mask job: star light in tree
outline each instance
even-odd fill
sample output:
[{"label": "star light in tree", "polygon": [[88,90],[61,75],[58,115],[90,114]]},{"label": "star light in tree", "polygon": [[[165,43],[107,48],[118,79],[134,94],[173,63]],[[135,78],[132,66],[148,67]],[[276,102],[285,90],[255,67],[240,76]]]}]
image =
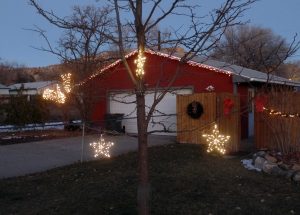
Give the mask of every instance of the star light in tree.
[{"label": "star light in tree", "polygon": [[141,50],[139,50],[137,59],[133,62],[136,64],[137,64],[136,75],[140,77],[142,77],[143,76],[145,72],[144,71],[144,66],[146,59],[146,58],[143,54]]},{"label": "star light in tree", "polygon": [[226,150],[225,148],[225,144],[230,138],[230,136],[226,136],[219,133],[218,127],[216,123],[212,132],[212,134],[204,134],[201,136],[206,137],[206,141],[209,143],[207,151],[208,153],[214,151],[212,150],[216,150],[218,151],[222,154],[225,154]]},{"label": "star light in tree", "polygon": [[43,99],[53,101],[60,104],[64,104],[66,100],[67,96],[66,94],[69,94],[71,91],[71,73],[69,73],[61,75],[62,83],[64,91],[65,92],[63,92],[58,84],[56,84],[56,89],[46,88],[43,92],[43,96],[42,94]]},{"label": "star light in tree", "polygon": [[61,90],[58,84],[56,85],[56,89],[50,89],[48,88],[44,90],[43,95],[42,94],[43,99],[53,101],[60,104],[64,104],[66,99],[66,96],[65,95]]},{"label": "star light in tree", "polygon": [[110,157],[110,149],[114,144],[115,143],[108,141],[110,142],[106,142],[105,139],[104,140],[102,133],[101,136],[98,142],[93,142],[89,144],[94,150],[94,156],[95,158],[99,156],[100,155],[102,155],[106,157]]}]

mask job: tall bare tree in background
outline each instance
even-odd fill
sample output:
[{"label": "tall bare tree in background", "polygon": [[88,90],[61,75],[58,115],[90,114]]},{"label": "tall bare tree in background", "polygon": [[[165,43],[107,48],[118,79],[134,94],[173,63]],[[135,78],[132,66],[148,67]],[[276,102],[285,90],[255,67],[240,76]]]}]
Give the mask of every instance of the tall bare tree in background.
[{"label": "tall bare tree in background", "polygon": [[288,79],[296,81],[300,81],[300,61],[289,61],[291,62],[284,63],[280,68],[279,74],[284,77],[288,78]]},{"label": "tall bare tree in background", "polygon": [[272,30],[255,26],[245,25],[235,26],[226,29],[224,36],[213,50],[211,54],[212,57],[225,62],[268,73],[278,73],[285,61],[289,59],[299,48],[300,43],[296,41],[296,35],[290,43],[280,36],[272,32]]},{"label": "tall bare tree in background", "polygon": [[[114,18],[116,25],[111,28],[104,31],[96,30],[95,33],[104,36],[112,42],[117,45],[119,57],[125,66],[128,74],[135,87],[137,116],[138,138],[138,171],[139,175],[138,198],[138,210],[139,214],[150,214],[149,199],[150,183],[149,185],[147,142],[148,136],[148,124],[159,103],[172,88],[172,86],[181,71],[181,65],[185,63],[197,55],[207,54],[218,43],[226,28],[242,23],[238,19],[247,8],[257,0],[226,0],[218,6],[208,12],[195,3],[195,1],[181,0],[172,0],[168,1],[156,0],[129,0],[125,1],[111,0],[106,0],[107,4],[114,12],[115,16]],[[171,53],[179,47],[184,49],[173,77],[164,80],[164,85],[162,85],[162,80],[157,80],[156,84],[150,86],[156,90],[154,96],[154,101],[152,105],[146,109],[145,104],[145,95],[149,87],[143,75],[143,61],[144,51],[149,48],[157,49],[162,46]],[[52,13],[44,10],[37,4],[35,0],[30,0],[31,4],[50,22],[58,27],[68,29],[75,29],[66,19],[60,19]],[[167,32],[171,33],[162,40],[158,39],[153,39],[151,32],[155,32],[163,22],[167,23],[169,19],[174,19],[182,21],[183,25],[170,27]],[[139,55],[138,59],[140,63],[138,67],[129,65],[125,56],[128,47],[134,47],[139,50]],[[82,25],[82,28],[90,30],[90,26]],[[56,50],[50,49],[50,52],[56,54]],[[77,41],[71,44],[76,45]],[[100,44],[100,48],[105,44]],[[65,56],[59,52],[59,55]],[[103,4],[102,0],[99,4]]]},{"label": "tall bare tree in background", "polygon": [[90,88],[84,87],[82,83],[106,64],[112,60],[108,52],[110,49],[110,41],[103,35],[109,34],[112,29],[112,20],[109,14],[113,11],[108,7],[97,8],[93,6],[86,6],[84,7],[74,6],[72,15],[61,18],[51,11],[51,12],[45,10],[34,0],[30,0],[30,4],[37,9],[38,13],[48,20],[52,24],[58,28],[63,29],[63,33],[56,46],[50,43],[49,39],[46,31],[38,27],[31,29],[41,35],[46,42],[47,46],[38,48],[39,50],[49,52],[57,56],[61,59],[65,73],[72,73],[72,87],[71,98],[74,99],[80,112],[82,120],[86,121],[88,119],[91,106],[95,100],[95,96]]},{"label": "tall bare tree in background", "polygon": [[34,81],[34,77],[26,72],[26,67],[23,65],[18,65],[17,63],[1,62],[0,60],[0,84],[9,85],[17,83],[22,83]]}]

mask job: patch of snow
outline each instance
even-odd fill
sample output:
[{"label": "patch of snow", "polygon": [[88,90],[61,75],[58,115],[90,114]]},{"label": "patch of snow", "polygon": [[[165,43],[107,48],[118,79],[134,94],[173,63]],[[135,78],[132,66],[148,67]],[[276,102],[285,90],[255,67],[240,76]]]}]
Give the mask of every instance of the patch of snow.
[{"label": "patch of snow", "polygon": [[5,140],[15,139],[19,139],[22,137],[12,136],[7,136],[3,137],[0,139]]},{"label": "patch of snow", "polygon": [[38,124],[28,124],[24,126],[18,126],[8,125],[0,126],[0,133],[3,132],[23,131],[40,130],[50,129],[63,130],[64,128],[64,123],[62,122],[50,122],[52,123]]},{"label": "patch of snow", "polygon": [[242,163],[246,169],[251,170],[255,170],[261,172],[261,169],[255,167],[252,163],[252,159],[244,159],[240,161],[242,162]]},{"label": "patch of snow", "polygon": [[49,135],[38,135],[40,136],[35,135],[34,138],[36,138],[45,137]]}]

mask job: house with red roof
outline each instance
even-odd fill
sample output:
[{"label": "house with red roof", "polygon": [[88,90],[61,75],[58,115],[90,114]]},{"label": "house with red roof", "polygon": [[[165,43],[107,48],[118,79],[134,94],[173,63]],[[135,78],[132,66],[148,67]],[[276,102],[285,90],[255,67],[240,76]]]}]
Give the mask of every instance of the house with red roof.
[{"label": "house with red roof", "polygon": [[[144,68],[145,72],[145,82],[147,90],[145,97],[146,99],[146,111],[150,106],[162,90],[170,86],[170,90],[157,106],[151,121],[148,127],[149,131],[159,130],[166,127],[170,131],[176,131],[176,95],[181,94],[206,93],[213,92],[220,93],[225,92],[239,95],[240,99],[241,123],[241,137],[246,138],[253,135],[254,131],[254,118],[253,109],[249,108],[252,104],[251,98],[253,98],[255,89],[260,86],[267,83],[275,85],[284,85],[292,87],[299,87],[300,83],[291,81],[287,79],[242,67],[222,62],[196,57],[189,61],[184,63],[180,62],[180,57],[150,50],[146,50],[145,53],[146,60]],[[91,110],[91,120],[95,122],[104,122],[106,114],[123,114],[122,125],[128,133],[137,133],[136,116],[136,106],[135,101],[134,86],[121,60],[117,60],[82,82],[93,88],[92,93],[97,98]],[[134,61],[137,56],[137,51],[133,51],[126,56],[128,64],[134,71],[136,67]]]}]

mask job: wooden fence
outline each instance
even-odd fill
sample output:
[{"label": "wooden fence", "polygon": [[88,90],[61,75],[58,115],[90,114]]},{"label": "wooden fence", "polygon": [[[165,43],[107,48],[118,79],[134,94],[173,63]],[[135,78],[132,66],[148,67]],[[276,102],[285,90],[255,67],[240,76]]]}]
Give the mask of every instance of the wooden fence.
[{"label": "wooden fence", "polygon": [[[177,95],[177,141],[180,143],[194,143],[201,144],[206,143],[205,140],[206,139],[201,136],[205,133],[211,133],[213,127],[215,123],[217,124],[221,134],[230,135],[230,139],[227,145],[227,152],[235,152],[239,151],[240,141],[240,104],[238,96],[228,93],[197,93],[199,94],[185,95]],[[203,107],[203,115],[198,119],[194,119],[190,117],[187,113],[187,107],[192,101],[196,101],[201,103]],[[228,115],[224,114],[224,99],[230,99],[233,103],[233,107]]]},{"label": "wooden fence", "polygon": [[[263,112],[255,112],[255,144],[257,149],[266,148],[273,150],[277,150],[286,153],[300,151],[300,118],[298,114],[300,113],[300,93],[294,92],[272,92],[266,95],[265,94],[266,102],[265,107],[268,109]],[[271,109],[274,112],[270,113]]]}]

